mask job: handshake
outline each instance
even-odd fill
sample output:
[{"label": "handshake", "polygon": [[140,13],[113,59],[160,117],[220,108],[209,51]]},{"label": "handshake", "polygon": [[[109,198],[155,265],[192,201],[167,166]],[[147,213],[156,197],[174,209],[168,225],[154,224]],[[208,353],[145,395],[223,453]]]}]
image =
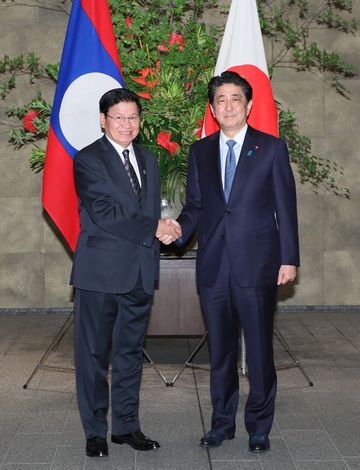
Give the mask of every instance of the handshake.
[{"label": "handshake", "polygon": [[157,229],[155,235],[158,239],[158,240],[166,245],[168,245],[178,239],[182,234],[181,227],[177,221],[171,218],[164,219],[160,219],[158,223]]}]

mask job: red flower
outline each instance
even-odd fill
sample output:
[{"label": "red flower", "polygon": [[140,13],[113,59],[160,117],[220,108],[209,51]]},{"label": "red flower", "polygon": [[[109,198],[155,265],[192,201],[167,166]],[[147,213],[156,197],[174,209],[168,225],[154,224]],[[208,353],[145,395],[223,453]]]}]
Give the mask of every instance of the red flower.
[{"label": "red flower", "polygon": [[151,69],[148,67],[147,67],[138,71],[138,72],[142,77],[146,78],[149,74],[152,75],[157,75],[157,70],[153,69]]},{"label": "red flower", "polygon": [[161,80],[157,79],[151,82],[152,81],[146,81],[146,78],[149,74],[154,75],[156,74],[156,71],[148,67],[143,69],[139,70],[139,75],[140,73],[141,77],[130,77],[133,81],[149,88],[152,88],[157,85],[160,81]]},{"label": "red flower", "polygon": [[[173,33],[169,33],[168,46],[172,46],[177,44],[180,51],[184,50],[185,42],[185,41],[184,37],[180,34]],[[169,50],[170,49],[162,44],[158,44],[158,50],[161,52],[168,52]]]},{"label": "red flower", "polygon": [[160,81],[161,80],[157,79],[152,82],[146,82],[146,86],[150,88],[152,88],[156,86],[156,85],[160,83]]},{"label": "red flower", "polygon": [[147,83],[144,77],[130,77],[132,80],[141,85],[146,86],[147,86]]},{"label": "red flower", "polygon": [[199,119],[196,121],[196,125],[198,126],[194,131],[194,135],[197,136],[200,140],[202,133],[203,123],[203,119]]},{"label": "red flower", "polygon": [[152,99],[152,98],[149,91],[145,92],[138,92],[137,95],[142,98],[146,99],[150,99],[148,100]]},{"label": "red flower", "polygon": [[186,91],[189,91],[192,86],[194,83],[194,81],[189,81],[191,82],[187,82],[185,85]]},{"label": "red flower", "polygon": [[141,69],[137,72],[141,75],[141,77],[145,78],[149,75],[150,71],[150,68],[148,67]]},{"label": "red flower", "polygon": [[169,46],[178,44],[179,46],[179,50],[183,51],[182,50],[184,49],[185,43],[184,37],[180,34],[173,33],[169,35],[170,37],[168,43]]},{"label": "red flower", "polygon": [[160,81],[159,79],[154,80],[153,82],[149,81],[146,81],[145,78],[141,77],[130,77],[131,79],[137,83],[138,83],[151,89],[152,88],[157,85]]},{"label": "red flower", "polygon": [[167,52],[169,50],[168,47],[164,46],[163,44],[159,44],[158,47],[158,51],[163,52]]},{"label": "red flower", "polygon": [[131,16],[127,16],[125,20],[125,22],[128,28],[131,29],[132,27],[132,18]]},{"label": "red flower", "polygon": [[35,133],[38,131],[37,130],[33,123],[34,119],[39,116],[39,112],[33,109],[31,109],[24,115],[23,120],[23,125],[25,130],[31,132],[31,133]]},{"label": "red flower", "polygon": [[160,131],[157,137],[157,143],[164,148],[173,156],[177,153],[179,152],[180,148],[179,144],[176,142],[172,142],[170,141],[172,132],[168,131]]}]

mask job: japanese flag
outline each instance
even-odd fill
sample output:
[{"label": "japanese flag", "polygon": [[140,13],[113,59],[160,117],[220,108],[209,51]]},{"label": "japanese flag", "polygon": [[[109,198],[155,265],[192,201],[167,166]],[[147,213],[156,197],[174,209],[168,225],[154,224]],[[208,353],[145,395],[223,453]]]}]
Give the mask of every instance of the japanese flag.
[{"label": "japanese flag", "polygon": [[[256,0],[232,0],[230,9],[215,69],[215,75],[219,75],[226,70],[235,71],[249,82],[253,89],[253,105],[248,120],[249,125],[261,131],[278,136],[277,112],[270,83],[256,4]],[[206,111],[203,129],[203,138],[219,130],[218,124],[212,114],[208,104]]]}]

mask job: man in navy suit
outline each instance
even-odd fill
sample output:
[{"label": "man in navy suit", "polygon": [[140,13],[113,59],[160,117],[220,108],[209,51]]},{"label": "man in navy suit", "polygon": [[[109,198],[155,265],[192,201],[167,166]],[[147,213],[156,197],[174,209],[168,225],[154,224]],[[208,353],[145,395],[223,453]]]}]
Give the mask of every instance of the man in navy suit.
[{"label": "man in navy suit", "polygon": [[211,396],[213,409],[211,430],[202,437],[200,445],[204,447],[219,446],[224,440],[235,438],[235,421],[239,395],[238,360],[239,328],[244,329],[250,389],[245,409],[245,425],[249,435],[249,451],[264,452],[270,448],[269,435],[273,421],[276,386],[276,374],[273,356],[273,317],[276,306],[277,286],[295,280],[299,256],[295,183],[290,165],[287,147],[284,141],[251,128],[246,121],[252,106],[252,89],[249,83],[235,72],[225,72],[209,81],[208,92],[212,112],[222,130],[193,144],[190,149],[186,203],[178,219],[183,233],[177,244],[183,244],[197,228],[198,232],[197,281],[205,323],[208,331],[211,367]]},{"label": "man in navy suit", "polygon": [[107,418],[109,403],[109,389],[107,378],[111,351],[112,374],[111,387],[112,413],[112,442],[119,444],[128,444],[135,449],[144,451],[159,448],[158,442],[150,439],[141,432],[139,420],[139,391],[142,368],[142,350],[154,289],[159,273],[159,240],[168,244],[180,235],[178,224],[170,219],[160,219],[160,184],[157,160],[153,154],[133,142],[139,133],[141,105],[136,94],[126,89],[114,89],[104,94],[100,101],[100,123],[105,135],[77,153],[74,160],[74,174],[78,196],[81,229],[75,253],[70,283],[75,286],[75,350],[77,395],[79,408],[86,439],[86,454],[92,457],[109,455],[106,438],[108,429]]}]

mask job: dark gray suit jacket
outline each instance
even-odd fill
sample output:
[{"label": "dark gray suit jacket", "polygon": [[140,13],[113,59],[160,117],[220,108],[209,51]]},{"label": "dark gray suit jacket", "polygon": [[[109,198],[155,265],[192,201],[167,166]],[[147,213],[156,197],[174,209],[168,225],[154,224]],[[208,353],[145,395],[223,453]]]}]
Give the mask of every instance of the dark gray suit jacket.
[{"label": "dark gray suit jacket", "polygon": [[70,283],[77,288],[106,293],[128,293],[136,284],[140,270],[144,289],[147,293],[152,294],[159,275],[159,241],[154,237],[160,215],[160,184],[157,160],[153,154],[140,146],[133,144],[141,176],[142,195],[140,204],[132,188],[124,166],[114,147],[105,136],[76,153],[74,160],[74,175],[79,202],[80,224],[80,233],[75,253]]}]

